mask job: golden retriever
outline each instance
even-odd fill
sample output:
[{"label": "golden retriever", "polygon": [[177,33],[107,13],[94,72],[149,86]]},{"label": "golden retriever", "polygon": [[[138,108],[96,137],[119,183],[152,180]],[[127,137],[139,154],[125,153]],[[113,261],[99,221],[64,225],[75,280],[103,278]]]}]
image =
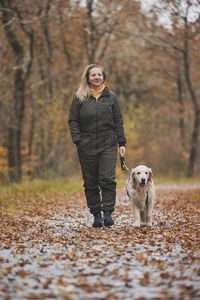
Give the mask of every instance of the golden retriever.
[{"label": "golden retriever", "polygon": [[130,176],[126,182],[125,189],[133,208],[134,214],[134,226],[137,227],[148,225],[146,226],[152,226],[152,212],[154,207],[155,197],[155,189],[152,177],[152,170],[146,166],[140,165],[130,171]]}]

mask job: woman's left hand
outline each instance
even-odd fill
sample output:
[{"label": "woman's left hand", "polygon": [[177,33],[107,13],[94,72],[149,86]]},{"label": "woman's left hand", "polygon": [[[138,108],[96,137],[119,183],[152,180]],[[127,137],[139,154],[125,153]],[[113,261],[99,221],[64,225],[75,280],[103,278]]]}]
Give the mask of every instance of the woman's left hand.
[{"label": "woman's left hand", "polygon": [[124,146],[120,146],[122,147],[119,147],[119,151],[120,155],[125,155],[126,149]]}]

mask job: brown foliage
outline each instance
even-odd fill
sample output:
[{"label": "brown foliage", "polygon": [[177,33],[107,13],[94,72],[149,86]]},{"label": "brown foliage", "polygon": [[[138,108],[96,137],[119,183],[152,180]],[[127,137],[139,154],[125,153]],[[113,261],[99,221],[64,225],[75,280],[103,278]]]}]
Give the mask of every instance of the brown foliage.
[{"label": "brown foliage", "polygon": [[13,215],[5,212],[0,220],[1,226],[0,239],[1,243],[0,252],[0,279],[1,295],[3,299],[7,299],[19,296],[28,299],[41,299],[41,297],[61,297],[65,299],[76,299],[92,297],[94,299],[173,299],[177,297],[181,299],[190,299],[199,297],[200,269],[199,259],[200,231],[199,217],[200,209],[200,189],[186,188],[169,186],[161,189],[157,186],[157,200],[153,218],[153,228],[144,227],[139,229],[133,228],[133,214],[129,203],[122,190],[118,190],[118,197],[116,209],[113,215],[116,224],[110,228],[93,229],[92,224],[92,219],[86,208],[83,193],[77,193],[71,196],[52,195],[55,201],[49,201],[38,210],[27,211],[23,214]]},{"label": "brown foliage", "polygon": [[[153,17],[141,11],[139,1],[109,1],[105,0],[97,1],[77,1],[52,0],[40,1],[26,0],[25,4],[18,0],[12,1],[1,0],[0,5],[1,35],[0,80],[0,129],[0,166],[0,180],[5,181],[15,175],[14,169],[25,178],[29,177],[68,176],[79,171],[78,159],[67,125],[69,106],[78,87],[82,72],[87,64],[95,62],[103,65],[109,76],[108,85],[118,94],[124,115],[125,132],[127,137],[127,157],[132,165],[144,162],[161,174],[185,174],[189,167],[190,174],[199,173],[199,91],[199,55],[197,55],[199,47],[199,21],[189,22],[189,17],[185,20],[178,10],[178,1],[173,1],[175,10],[171,17],[173,32],[157,24],[157,16],[163,12],[155,5],[151,12]],[[163,1],[164,9],[168,9],[169,1]],[[15,75],[20,70],[20,77]],[[9,155],[4,154],[8,151]]]}]

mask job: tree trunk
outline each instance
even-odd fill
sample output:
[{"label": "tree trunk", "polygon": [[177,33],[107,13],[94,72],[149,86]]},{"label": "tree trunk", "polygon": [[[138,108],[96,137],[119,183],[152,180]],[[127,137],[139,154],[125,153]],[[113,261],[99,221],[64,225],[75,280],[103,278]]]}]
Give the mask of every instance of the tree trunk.
[{"label": "tree trunk", "polygon": [[177,70],[177,85],[178,93],[179,111],[179,121],[180,133],[182,148],[185,149],[185,130],[184,117],[185,109],[184,111],[183,94],[183,88],[181,72],[179,68]]},{"label": "tree trunk", "polygon": [[[7,38],[9,44],[14,54],[14,61],[13,70],[15,70],[14,81],[13,102],[8,129],[7,145],[8,149],[8,157],[9,175],[10,181],[15,182],[20,182],[22,173],[21,170],[22,161],[21,152],[21,146],[22,128],[24,116],[25,102],[25,84],[27,79],[30,74],[32,64],[33,52],[33,47],[34,37],[33,33],[28,33],[24,28],[23,24],[20,23],[25,33],[29,36],[30,40],[30,58],[25,72],[24,62],[25,52],[24,47],[17,37],[16,32],[16,27],[14,30],[12,27],[12,21],[14,17],[14,9],[12,6],[12,0],[0,0],[0,5],[2,8],[2,20]],[[19,19],[21,19],[20,12],[15,8],[18,14]]]},{"label": "tree trunk", "polygon": [[193,130],[191,141],[191,146],[189,159],[188,166],[188,177],[192,177],[194,173],[194,168],[197,156],[198,144],[199,129],[200,125],[200,110],[196,110],[195,113],[194,119]]},{"label": "tree trunk", "polygon": [[22,172],[21,171],[22,160],[21,153],[21,145],[22,129],[24,116],[25,102],[24,96],[25,86],[25,81],[23,71],[24,70],[20,69],[16,71],[15,78],[15,89],[14,93],[15,105],[15,109],[14,114],[16,117],[16,164],[17,176],[16,181],[20,181],[21,179]]},{"label": "tree trunk", "polygon": [[8,130],[8,155],[9,175],[10,181],[15,182],[17,182],[21,180],[21,166],[22,162],[21,153],[21,144],[22,128],[22,124],[24,117],[24,111],[25,103],[24,98],[25,82],[23,76],[23,71],[19,69],[17,71],[16,69],[14,88],[13,98],[14,100],[14,107]]},{"label": "tree trunk", "polygon": [[42,22],[41,23],[42,29],[46,40],[48,52],[47,57],[47,69],[48,85],[50,98],[50,102],[53,96],[53,83],[52,66],[52,47],[50,38],[48,25],[49,17],[49,12],[51,8],[51,0],[47,0],[47,2],[45,10],[45,16]]},{"label": "tree trunk", "polygon": [[8,130],[8,140],[7,144],[8,148],[8,156],[9,176],[10,180],[17,182],[21,180],[21,153],[20,151],[21,141],[22,121],[24,117],[24,93],[25,83],[24,74],[22,66],[22,62],[24,55],[24,49],[17,37],[14,31],[12,30],[10,22],[13,16],[12,15],[11,1],[1,1],[0,4],[4,8],[3,13],[2,19],[7,37],[9,43],[14,53],[15,63],[15,75],[14,86],[13,99],[14,103]]},{"label": "tree trunk", "polygon": [[31,96],[32,106],[32,112],[30,126],[30,131],[28,143],[28,156],[30,157],[32,154],[32,148],[34,136],[35,126],[35,109],[34,102],[32,94],[32,93],[31,91],[30,98]]},{"label": "tree trunk", "polygon": [[8,128],[7,145],[8,155],[7,153],[8,157],[9,178],[11,182],[14,182],[17,177],[18,179],[17,173],[16,175],[16,171],[15,164],[16,166],[15,148],[15,132],[13,126],[10,125]]},{"label": "tree trunk", "polygon": [[198,142],[199,131],[200,123],[200,107],[197,100],[195,91],[193,87],[191,78],[190,73],[189,55],[188,34],[188,29],[187,18],[185,18],[185,32],[184,49],[183,53],[184,61],[184,70],[186,83],[188,87],[189,92],[191,101],[192,101],[194,109],[194,115],[193,132],[192,132],[190,152],[188,164],[188,168],[187,173],[188,177],[192,177],[194,173],[194,168],[197,156]]}]

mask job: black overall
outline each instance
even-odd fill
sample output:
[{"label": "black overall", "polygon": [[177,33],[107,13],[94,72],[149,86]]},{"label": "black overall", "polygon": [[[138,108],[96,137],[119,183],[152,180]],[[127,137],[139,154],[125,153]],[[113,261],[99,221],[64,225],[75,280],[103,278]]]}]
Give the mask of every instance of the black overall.
[{"label": "black overall", "polygon": [[102,210],[108,210],[113,211],[115,206],[116,190],[115,174],[117,153],[117,143],[120,146],[124,146],[126,142],[124,133],[122,116],[118,100],[115,94],[107,88],[105,88],[98,100],[91,96],[87,99],[81,102],[75,97],[72,102],[69,117],[69,125],[73,141],[77,146],[84,183],[85,193],[87,201],[87,204],[92,214]]}]

